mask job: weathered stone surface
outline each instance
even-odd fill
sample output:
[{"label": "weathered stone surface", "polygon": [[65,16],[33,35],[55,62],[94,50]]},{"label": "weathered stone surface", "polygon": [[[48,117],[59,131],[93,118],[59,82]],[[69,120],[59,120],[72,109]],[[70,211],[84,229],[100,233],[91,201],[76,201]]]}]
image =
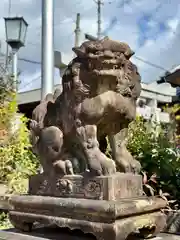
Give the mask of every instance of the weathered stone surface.
[{"label": "weathered stone surface", "polygon": [[[126,134],[129,123],[136,117],[136,101],[140,94],[141,87],[140,82],[141,78],[136,67],[129,59],[134,54],[127,44],[110,40],[108,37],[94,42],[88,41],[73,50],[78,56],[70,62],[62,78],[62,93],[58,96],[48,95],[33,112],[32,120],[30,125],[33,150],[39,157],[43,170],[43,174],[31,177],[29,187],[29,195],[23,196],[15,196],[10,199],[11,208],[10,219],[16,228],[26,231],[31,231],[34,223],[53,224],[61,228],[78,229],[86,233],[92,233],[99,240],[125,240],[129,234],[139,231],[139,235],[148,237],[156,235],[166,226],[166,218],[160,209],[166,207],[166,202],[158,198],[148,198],[142,196],[142,180],[139,174],[141,167],[140,163],[134,159],[126,147]],[[106,152],[107,144],[106,138],[108,138],[112,156]]]},{"label": "weathered stone surface", "polygon": [[169,214],[167,216],[167,223],[166,230],[164,231],[171,233],[180,234],[180,212],[169,212]]},{"label": "weathered stone surface", "polygon": [[[87,170],[94,176],[114,174],[117,171],[126,172],[139,173],[141,167],[139,162],[134,159],[128,151],[124,143],[119,144],[117,136],[123,129],[127,128],[129,124],[136,116],[136,101],[140,94],[141,87],[140,82],[141,78],[135,65],[129,59],[134,54],[127,44],[105,38],[96,42],[88,41],[82,44],[81,47],[73,49],[77,56],[69,64],[62,78],[62,93],[54,100],[51,93],[34,109],[31,124],[32,140],[34,152],[38,154],[45,173],[52,175],[57,172],[59,175],[74,174],[81,174]],[[106,144],[106,135],[111,139],[110,143],[113,151],[113,159],[107,157],[102,150]]]},{"label": "weathered stone surface", "polygon": [[138,230],[143,235],[153,235],[162,231],[166,223],[165,224],[166,219],[160,209],[166,206],[166,204],[161,198],[149,198],[145,197],[133,199],[125,199],[117,201],[113,201],[67,198],[62,198],[35,196],[15,196],[11,198],[12,209],[10,212],[10,218],[14,226],[25,231],[30,231],[34,222],[38,222],[42,224],[54,224],[62,228],[66,227],[72,230],[75,229],[79,229],[85,233],[92,233],[99,239],[109,240],[110,235],[112,240],[124,240],[129,234]]},{"label": "weathered stone surface", "polygon": [[[53,228],[38,228],[31,232],[30,234],[26,233],[20,233],[16,230],[14,229],[10,229],[7,231],[0,231],[0,239],[7,240],[44,240],[42,239],[51,240],[60,240],[58,239],[65,240],[96,240],[94,239],[96,238],[91,235],[86,235],[76,231],[70,232],[66,230],[61,230]],[[180,240],[180,236],[176,235],[160,233],[157,237],[151,238],[151,240]],[[134,237],[130,237],[126,240],[142,240],[145,238],[141,238],[133,236]]]},{"label": "weathered stone surface", "polygon": [[157,211],[166,206],[166,203],[160,198],[149,198],[145,197],[130,199],[124,199],[117,201],[93,200],[87,199],[65,198],[46,197],[40,196],[30,196],[14,196],[10,199],[10,203],[13,211],[19,211],[31,213],[35,214],[36,213],[40,214],[46,213],[54,216],[81,219],[83,219],[98,222],[100,218],[101,220],[106,222],[110,222],[116,219],[149,212]]},{"label": "weathered stone surface", "polygon": [[6,210],[6,211],[10,209],[9,198],[10,200],[11,195],[5,194],[7,195],[3,194],[5,195],[0,195],[0,210]]},{"label": "weathered stone surface", "polygon": [[143,192],[142,185],[142,177],[139,175],[127,174],[121,173],[117,173],[112,175],[106,176],[102,176],[91,178],[84,177],[81,175],[66,175],[60,178],[58,175],[54,175],[51,179],[45,174],[41,174],[30,177],[29,188],[29,194],[34,195],[42,195],[60,197],[67,197],[80,198],[102,200],[118,200],[124,198],[130,198],[142,196]]}]

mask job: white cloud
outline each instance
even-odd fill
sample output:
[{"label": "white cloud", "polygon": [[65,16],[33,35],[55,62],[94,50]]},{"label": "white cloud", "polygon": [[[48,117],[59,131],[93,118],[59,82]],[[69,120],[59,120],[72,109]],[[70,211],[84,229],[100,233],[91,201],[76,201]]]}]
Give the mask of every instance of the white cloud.
[{"label": "white cloud", "polygon": [[[108,31],[108,35],[113,39],[127,42],[136,53],[136,55],[165,69],[171,69],[172,66],[180,63],[180,57],[178,51],[180,43],[180,27],[179,23],[180,15],[180,8],[179,0],[168,1],[160,0],[128,0],[124,6],[119,3],[123,2],[119,0],[113,1],[105,0],[102,9],[102,30],[106,30],[114,16],[118,22]],[[80,42],[84,41],[84,33],[89,33],[93,35],[97,35],[97,6],[94,1],[80,0],[73,0],[63,1],[55,0],[55,22],[54,26],[55,34],[55,50],[61,51],[64,63],[68,63],[73,56],[72,48],[74,44],[74,32],[76,16],[77,11],[81,13],[81,33]],[[11,15],[23,15],[29,24],[27,37],[26,46],[19,51],[19,57],[40,62],[41,60],[41,1],[33,0],[17,0],[12,2]],[[40,75],[40,64],[33,64],[28,62],[18,61],[19,67],[23,71],[21,78],[22,82],[21,86],[27,85],[26,89],[35,88],[40,85],[40,81],[31,81]],[[142,46],[138,46],[138,40],[143,34],[139,29],[138,24],[138,19],[142,18],[145,14],[151,14],[151,19],[148,24],[151,28],[151,33],[153,36],[153,28],[156,35],[157,33],[157,25],[161,22],[165,23],[170,28],[166,32],[158,33],[157,38],[147,38]],[[165,71],[157,67],[153,67],[137,59],[133,58],[133,60],[137,65],[142,76],[142,81],[154,81]],[[2,51],[5,51],[5,39],[4,22],[3,17],[8,15],[8,0],[1,0],[0,7],[0,38],[2,41]],[[56,70],[55,78],[55,82],[61,81]],[[147,32],[144,28],[144,34]]]},{"label": "white cloud", "polygon": [[179,19],[177,18],[173,18],[168,21],[168,26],[173,30],[171,31],[175,31],[177,28],[179,23]]}]

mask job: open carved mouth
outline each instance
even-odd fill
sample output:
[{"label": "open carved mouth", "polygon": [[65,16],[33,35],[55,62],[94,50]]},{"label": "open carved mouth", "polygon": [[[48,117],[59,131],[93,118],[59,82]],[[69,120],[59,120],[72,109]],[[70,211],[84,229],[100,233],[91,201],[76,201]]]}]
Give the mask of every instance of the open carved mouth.
[{"label": "open carved mouth", "polygon": [[119,93],[120,94],[125,97],[132,97],[132,93],[129,88],[123,89],[121,89],[121,88],[117,86],[115,90],[115,92]]},{"label": "open carved mouth", "polygon": [[120,69],[94,69],[93,72],[94,73],[99,76],[110,76],[113,77],[111,76],[118,77],[116,76],[120,75],[121,72]]},{"label": "open carved mouth", "polygon": [[111,58],[104,58],[100,59],[96,58],[91,58],[89,62],[89,69],[98,75],[117,75],[124,66],[124,65],[121,59]]}]

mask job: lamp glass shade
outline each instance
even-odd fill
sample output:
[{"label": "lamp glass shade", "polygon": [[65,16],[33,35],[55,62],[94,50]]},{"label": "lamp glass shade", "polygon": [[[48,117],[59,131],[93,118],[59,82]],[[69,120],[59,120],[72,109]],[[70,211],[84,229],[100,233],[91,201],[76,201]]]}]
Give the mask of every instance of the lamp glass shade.
[{"label": "lamp glass shade", "polygon": [[13,18],[5,18],[6,37],[6,40],[9,45],[14,48],[20,48],[18,47],[24,46],[25,42],[27,29],[28,25],[26,21],[25,21],[23,17],[15,17]]}]

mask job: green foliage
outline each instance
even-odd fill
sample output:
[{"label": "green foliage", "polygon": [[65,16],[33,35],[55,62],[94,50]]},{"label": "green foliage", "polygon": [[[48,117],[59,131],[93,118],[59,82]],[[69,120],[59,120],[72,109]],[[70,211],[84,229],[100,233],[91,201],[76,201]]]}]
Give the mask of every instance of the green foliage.
[{"label": "green foliage", "polygon": [[11,76],[7,75],[2,77],[0,77],[0,104],[2,104],[6,101],[9,100],[10,96],[11,97],[13,82],[13,78]]},{"label": "green foliage", "polygon": [[1,137],[0,154],[0,182],[8,185],[9,191],[11,193],[23,193],[27,191],[27,181],[29,176],[35,174],[37,170],[38,166],[38,162],[36,158],[32,153],[30,149],[29,132],[26,125],[28,120],[25,116],[21,116],[19,126],[17,130],[13,132],[12,125],[13,119],[15,119],[17,109],[17,105],[15,97],[10,102],[4,106],[1,106],[0,111],[1,120],[0,121],[0,129],[6,131],[6,137]]},{"label": "green foliage", "polygon": [[[26,193],[28,185],[28,177],[36,173],[39,166],[37,159],[33,153],[31,152],[31,148],[29,136],[29,132],[27,128],[27,123],[28,119],[24,116],[21,116],[19,125],[15,124],[17,117],[17,112],[18,108],[15,94],[12,90],[12,78],[9,76],[5,76],[0,78],[0,183],[5,184],[8,188],[8,193]],[[0,215],[0,229],[4,228],[3,229],[11,227],[8,217],[7,213],[1,212]]]},{"label": "green foliage", "polygon": [[15,96],[12,92],[11,94],[9,94],[10,101],[6,101],[2,103],[1,101],[0,106],[0,143],[4,140],[3,138],[4,134],[8,135],[8,132],[11,131],[12,121],[13,118],[15,113],[17,112],[17,105]]},{"label": "green foliage", "polygon": [[136,159],[140,161],[144,170],[148,171],[149,174],[153,174],[155,172],[158,176],[162,173],[166,173],[166,175],[172,176],[174,173],[174,171],[180,171],[180,160],[173,140],[169,139],[168,134],[168,126],[164,126],[161,124],[153,124],[150,122],[144,122],[142,118],[138,118],[130,125],[128,135],[128,143],[127,147]]},{"label": "green foliage", "polygon": [[5,229],[12,228],[13,227],[9,220],[8,215],[7,213],[3,212],[1,213],[0,214],[0,229]]},{"label": "green foliage", "polygon": [[142,166],[142,170],[147,173],[148,177],[152,176],[153,174],[157,175],[158,189],[162,189],[164,193],[165,192],[169,192],[172,197],[180,199],[180,159],[179,150],[176,148],[174,140],[169,133],[172,129],[172,124],[155,124],[150,121],[146,122],[141,118],[138,117],[135,121],[130,124],[128,134],[128,142],[127,146],[130,151],[135,158],[141,162]]}]

